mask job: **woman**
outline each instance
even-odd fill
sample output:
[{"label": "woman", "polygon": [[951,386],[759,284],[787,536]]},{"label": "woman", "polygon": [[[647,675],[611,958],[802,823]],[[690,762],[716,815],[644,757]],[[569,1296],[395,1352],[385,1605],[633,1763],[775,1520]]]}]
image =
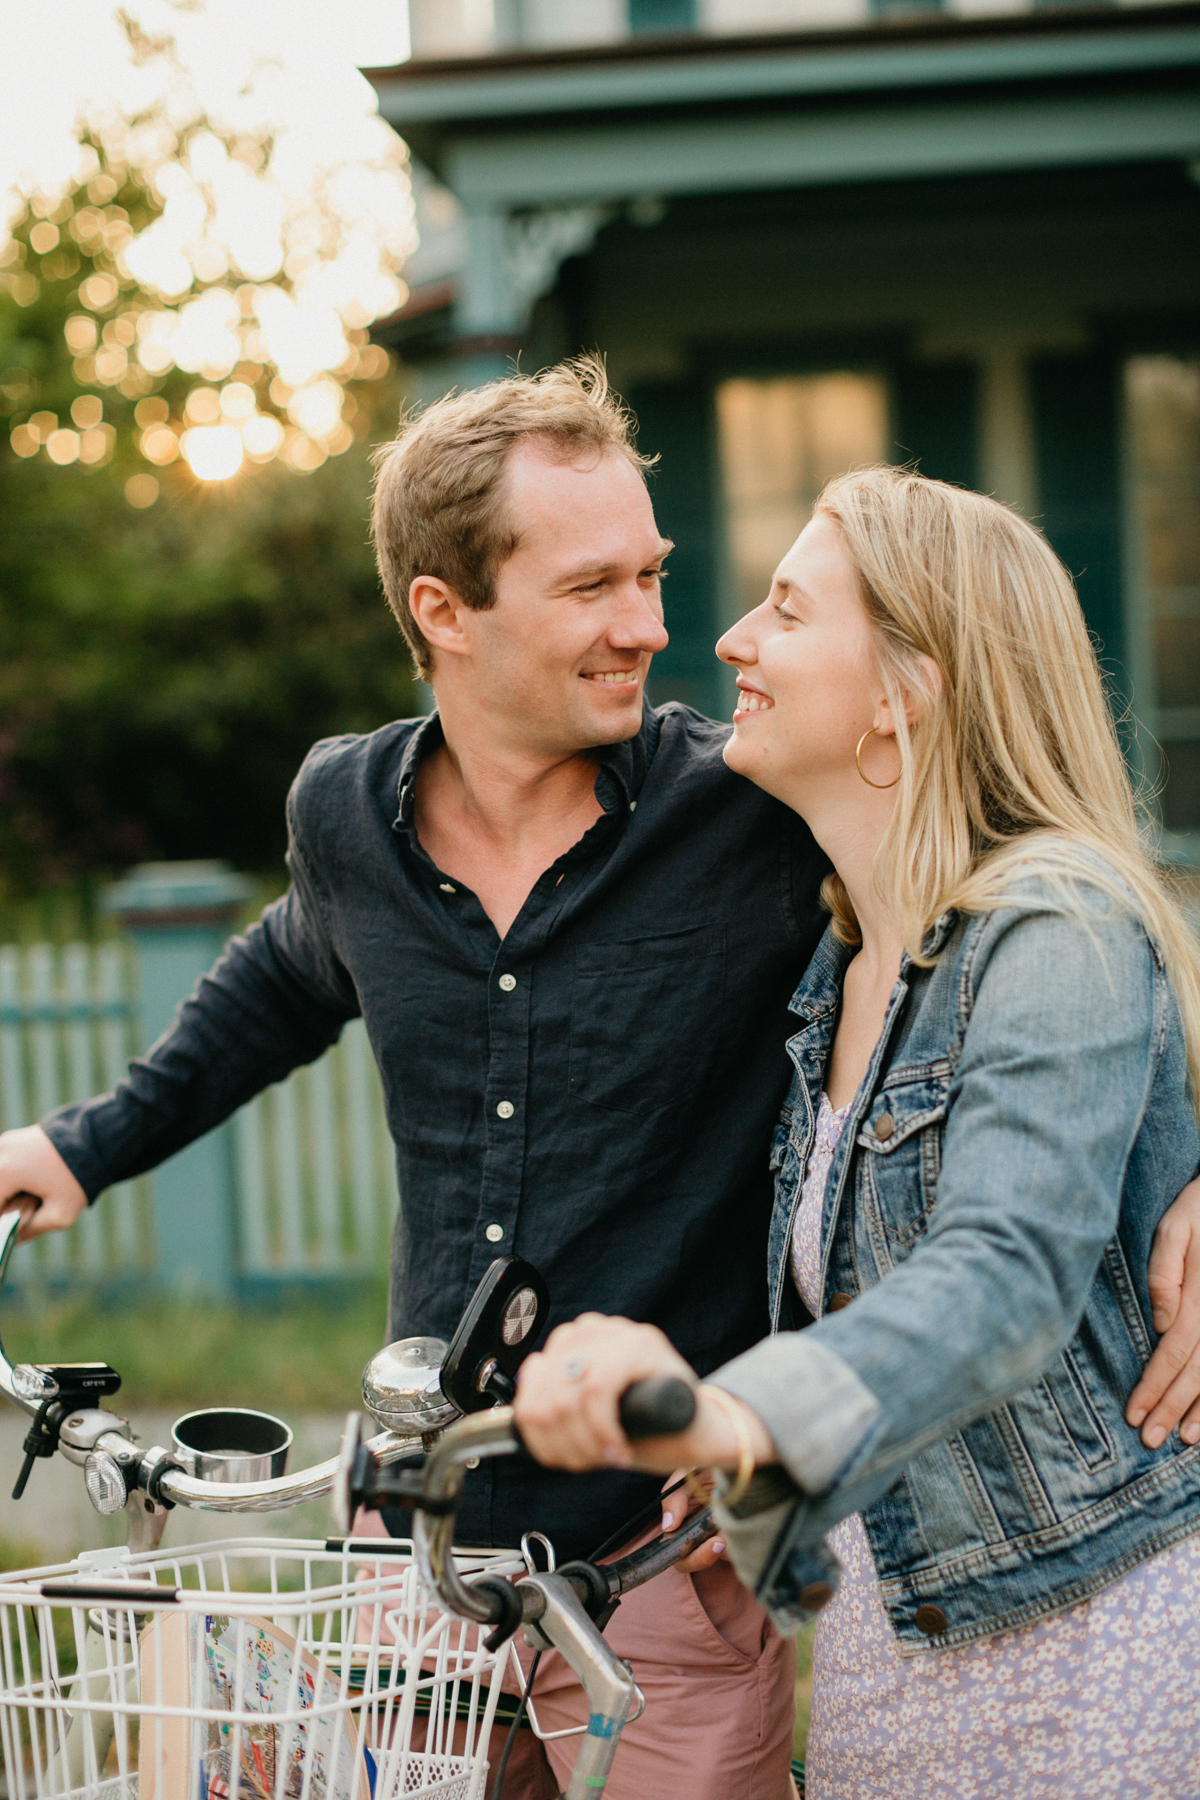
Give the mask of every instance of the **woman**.
[{"label": "woman", "polygon": [[[702,1387],[691,1432],[638,1449],[637,1465],[665,1470],[681,1460],[720,1467],[718,1517],[737,1570],[791,1632],[829,1595],[826,1532],[843,1564],[842,1587],[817,1628],[809,1766],[813,1796],[1198,1794],[1200,1786],[1200,1450],[1173,1438],[1151,1449],[1125,1422],[1122,1409],[1154,1342],[1144,1273],[1155,1224],[1198,1161],[1200,970],[1190,931],[1145,854],[1101,679],[1069,578],[1038,532],[995,502],[908,474],[876,468],[832,482],[761,606],[724,637],[717,652],[739,672],[729,765],[802,813],[831,859],[829,931],[795,998],[794,1083],[776,1135],[770,1290],[775,1336],[728,1365]],[[516,1417],[541,1460],[574,1469],[634,1460],[616,1422],[616,1397],[635,1378],[689,1371],[655,1328],[589,1316],[558,1329],[522,1372]]]}]

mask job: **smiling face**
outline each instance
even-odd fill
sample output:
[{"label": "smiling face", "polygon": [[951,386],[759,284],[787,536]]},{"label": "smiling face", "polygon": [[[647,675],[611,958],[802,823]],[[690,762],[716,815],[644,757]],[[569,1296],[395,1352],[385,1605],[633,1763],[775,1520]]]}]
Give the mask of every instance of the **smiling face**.
[{"label": "smiling face", "polygon": [[[855,750],[864,733],[878,725],[881,736],[892,728],[873,656],[869,623],[839,531],[828,517],[816,516],[778,566],[768,598],[721,639],[716,654],[737,668],[739,697],[732,736],[724,752],[727,765],[808,817],[822,805],[852,794],[857,802],[864,790],[855,763]],[[862,752],[869,777],[889,782],[899,765],[895,747],[872,739]]]},{"label": "smiling face", "polygon": [[637,470],[621,455],[610,453],[577,466],[552,459],[533,441],[518,445],[510,455],[504,478],[504,507],[518,546],[496,572],[494,606],[483,611],[458,610],[462,653],[450,659],[439,653],[434,686],[445,676],[469,684],[471,706],[526,751],[556,757],[628,739],[640,730],[646,677],[653,654],[666,646],[660,587],[662,563],[670,545],[657,530],[647,489]]}]

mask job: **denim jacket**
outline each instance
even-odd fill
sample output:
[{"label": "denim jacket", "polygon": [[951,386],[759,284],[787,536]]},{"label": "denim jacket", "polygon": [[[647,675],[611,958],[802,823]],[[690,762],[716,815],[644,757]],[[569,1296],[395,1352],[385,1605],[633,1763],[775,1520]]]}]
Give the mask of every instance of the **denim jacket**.
[{"label": "denim jacket", "polygon": [[904,958],[879,1042],[846,1119],[829,1175],[822,1222],[822,1317],[811,1323],[791,1280],[788,1252],[849,952],[828,930],[791,1005],[802,1024],[787,1046],[796,1072],[772,1150],[777,1182],[769,1265],[773,1335],[710,1377],[761,1413],[791,1480],[751,1519],[719,1511],[735,1563],[784,1631],[794,1631],[828,1590],[823,1536],[838,1519],[860,1512],[901,1652],[958,1645],[1032,1623],[1090,1595],[1159,1550],[1200,1528],[1200,1447],[1185,1448],[1177,1435],[1150,1451],[1123,1419],[1124,1406],[1154,1345],[1146,1269],[1157,1220],[1196,1170],[1200,1147],[1181,1022],[1159,952],[1138,921],[1091,885],[1075,885],[1073,912],[1041,877],[1023,878],[996,912],[941,918],[923,948],[938,959],[928,968]]}]

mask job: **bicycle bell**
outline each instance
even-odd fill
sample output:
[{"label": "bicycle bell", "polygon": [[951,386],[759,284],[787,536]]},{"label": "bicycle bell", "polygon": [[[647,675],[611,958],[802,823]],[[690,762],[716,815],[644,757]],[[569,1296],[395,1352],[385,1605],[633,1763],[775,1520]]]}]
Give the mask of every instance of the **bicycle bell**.
[{"label": "bicycle bell", "polygon": [[445,1342],[439,1338],[413,1337],[397,1341],[381,1350],[367,1365],[362,1376],[362,1390],[366,1408],[379,1425],[401,1436],[421,1436],[440,1430],[459,1416],[460,1410],[443,1392],[439,1381],[442,1364],[448,1350]]},{"label": "bicycle bell", "polygon": [[462,1413],[476,1412],[497,1403],[508,1404],[514,1399],[518,1369],[535,1342],[549,1310],[549,1293],[544,1279],[533,1265],[518,1257],[496,1258],[481,1280],[445,1356],[441,1371],[441,1389]]}]

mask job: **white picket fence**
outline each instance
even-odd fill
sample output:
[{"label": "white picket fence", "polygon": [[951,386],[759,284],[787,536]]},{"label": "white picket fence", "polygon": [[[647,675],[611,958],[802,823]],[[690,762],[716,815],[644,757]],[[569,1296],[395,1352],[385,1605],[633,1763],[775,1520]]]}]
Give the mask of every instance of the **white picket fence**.
[{"label": "white picket fence", "polygon": [[[232,1120],[234,1206],[239,1278],[329,1278],[386,1268],[386,1248],[398,1200],[393,1159],[378,1076],[362,1022],[354,1021],[327,1055],[252,1100]],[[123,941],[0,948],[0,1123],[5,1129],[35,1121],[53,1108],[112,1088],[140,1043],[133,959]],[[49,1236],[15,1258],[11,1279],[55,1281],[73,1277],[111,1282],[156,1271],[152,1175],[110,1189],[71,1232]]]}]

